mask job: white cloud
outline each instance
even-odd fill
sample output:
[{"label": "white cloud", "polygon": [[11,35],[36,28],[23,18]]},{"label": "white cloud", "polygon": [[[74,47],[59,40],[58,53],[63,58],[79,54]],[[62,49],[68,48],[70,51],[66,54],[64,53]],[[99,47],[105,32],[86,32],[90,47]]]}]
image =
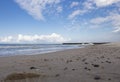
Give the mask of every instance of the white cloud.
[{"label": "white cloud", "polygon": [[[113,4],[116,3],[116,6],[119,1],[120,3],[120,0],[87,0],[82,4],[83,8],[80,10],[76,10],[71,13],[68,17],[70,19],[72,19],[79,15],[81,15],[87,13],[91,11],[99,8],[108,6]],[[75,2],[72,2],[71,7],[73,7],[79,4]]]},{"label": "white cloud", "polygon": [[110,13],[108,16],[104,17],[99,17],[91,19],[90,24],[91,22],[93,26],[96,25],[98,25],[99,23],[100,26],[105,24],[112,25],[112,26],[115,30],[112,32],[120,32],[120,14],[118,13]]},{"label": "white cloud", "polygon": [[93,0],[97,7],[103,7],[111,5],[120,1],[120,0]]},{"label": "white cloud", "polygon": [[84,9],[98,9],[98,8],[110,6],[114,4],[117,6],[118,5],[119,7],[120,1],[120,0],[88,0],[83,3]]},{"label": "white cloud", "polygon": [[86,10],[76,10],[72,12],[68,17],[70,19],[72,19],[79,15],[80,15],[86,12]]},{"label": "white cloud", "polygon": [[[82,7],[84,8],[76,10],[71,13],[68,17],[69,19],[73,19],[77,16],[82,15],[85,13],[89,12],[89,11],[94,9],[96,7],[93,6],[93,2],[90,0],[86,1],[80,6],[84,6]],[[70,5],[71,8],[79,5],[79,3],[77,2],[72,2],[71,7]]]},{"label": "white cloud", "polygon": [[79,2],[72,2],[70,6],[72,8],[79,5]]},{"label": "white cloud", "polygon": [[[36,19],[41,20],[45,20],[45,18],[43,14],[43,12],[47,9],[46,6],[47,5],[52,5],[49,7],[54,7],[52,6],[56,7],[58,9],[56,9],[58,13],[62,12],[63,10],[62,6],[53,6],[55,5],[56,5],[62,1],[63,0],[14,0],[15,2],[19,4],[21,8],[28,12],[28,14],[29,14],[35,18]],[[120,0],[87,0],[82,4],[84,5],[80,5],[84,7],[82,8],[84,9],[74,11],[70,14],[72,15],[69,15],[70,18],[74,18],[74,17],[79,15],[82,14],[86,13],[96,8],[105,7],[113,4],[116,3],[120,2]],[[78,6],[80,6],[79,4],[81,3],[80,2],[74,1],[72,1],[70,7],[72,8]],[[51,9],[53,8],[49,8]]]},{"label": "white cloud", "polygon": [[63,11],[63,8],[60,6],[57,7],[57,12],[59,13]]},{"label": "white cloud", "polygon": [[99,24],[104,23],[109,20],[109,17],[99,17],[92,19],[90,22],[94,24]]},{"label": "white cloud", "polygon": [[29,14],[35,18],[36,19],[41,20],[45,20],[44,16],[43,15],[43,10],[45,10],[47,4],[48,5],[52,5],[56,4],[60,2],[60,0],[15,0],[15,2],[17,2],[20,6],[20,7],[28,12],[28,14]]},{"label": "white cloud", "polygon": [[120,32],[120,27],[116,27],[116,29],[112,32]]},{"label": "white cloud", "polygon": [[11,36],[7,36],[9,37],[6,37],[2,38],[4,37],[0,38],[0,42],[9,42],[13,40],[13,37]]},{"label": "white cloud", "polygon": [[92,0],[89,0],[83,3],[83,5],[85,10],[91,10],[96,8],[93,6],[94,4]]},{"label": "white cloud", "polygon": [[36,35],[38,34],[34,35],[24,35],[20,34],[15,37],[16,36],[9,36],[0,38],[0,42],[5,42],[6,44],[6,42],[10,43],[13,42],[11,43],[18,42],[19,43],[24,42],[22,43],[27,42],[31,42],[35,43],[33,42],[40,43],[60,43],[65,42],[70,40],[71,39],[66,39],[59,34],[53,33],[49,35]]}]

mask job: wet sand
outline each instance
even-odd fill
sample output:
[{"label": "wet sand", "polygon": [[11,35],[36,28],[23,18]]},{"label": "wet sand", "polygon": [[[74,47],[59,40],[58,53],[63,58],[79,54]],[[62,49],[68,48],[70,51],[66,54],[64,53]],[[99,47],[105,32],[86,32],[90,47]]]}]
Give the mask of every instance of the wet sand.
[{"label": "wet sand", "polygon": [[[3,82],[120,82],[120,43],[109,43],[111,44],[99,45],[87,46],[86,48],[74,49],[69,50],[61,51],[51,53],[36,55],[26,56],[22,56],[4,57],[0,57],[0,81]],[[26,74],[31,74],[31,76],[27,77],[29,76]],[[19,78],[19,79],[16,78],[20,77]],[[8,79],[11,78],[13,79]]]}]

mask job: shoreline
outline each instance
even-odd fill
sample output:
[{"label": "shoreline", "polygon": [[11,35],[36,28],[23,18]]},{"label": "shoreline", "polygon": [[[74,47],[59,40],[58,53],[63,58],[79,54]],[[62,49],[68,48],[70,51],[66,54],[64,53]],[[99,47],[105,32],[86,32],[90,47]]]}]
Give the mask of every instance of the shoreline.
[{"label": "shoreline", "polygon": [[[42,54],[43,55],[30,55],[20,56],[4,57],[0,57],[0,78],[1,82],[14,82],[14,78],[12,81],[4,81],[7,77],[9,75],[16,73],[24,73],[22,74],[29,73],[34,73],[40,75],[39,78],[28,78],[28,82],[69,82],[95,82],[98,80],[102,82],[119,82],[120,80],[120,78],[116,78],[116,77],[120,77],[120,70],[119,72],[120,66],[120,46],[112,44],[102,44],[104,45],[100,45],[86,46],[85,48],[73,49],[61,51],[54,52]],[[16,82],[21,82],[19,81],[26,82],[26,79],[22,79],[15,81]]]},{"label": "shoreline", "polygon": [[20,56],[34,56],[45,55],[54,53],[58,52],[62,52],[66,51],[79,49],[87,47],[85,46],[86,47],[81,47],[69,49],[61,50],[52,51],[48,52],[45,52],[37,54],[27,54],[23,55],[25,54],[21,55],[23,54],[19,55],[17,55],[7,56],[9,55],[5,56],[0,56],[0,59],[2,57],[6,57],[4,58],[9,57],[15,57],[13,56],[17,57],[16,56],[22,57]]},{"label": "shoreline", "polygon": [[18,45],[20,44],[16,45],[18,44],[15,45],[11,44],[7,44],[5,45],[0,45],[0,50],[1,48],[0,53],[0,57],[8,57],[6,56],[10,57],[8,56],[24,55],[28,55],[41,54],[49,53],[53,52],[66,50],[71,49],[81,48],[84,46],[80,45],[82,46],[77,45],[73,45],[73,46],[68,45],[56,44],[58,45],[54,44],[45,44],[47,45],[43,44],[37,44],[39,45],[35,44],[30,45],[28,44],[23,45],[25,44]]}]

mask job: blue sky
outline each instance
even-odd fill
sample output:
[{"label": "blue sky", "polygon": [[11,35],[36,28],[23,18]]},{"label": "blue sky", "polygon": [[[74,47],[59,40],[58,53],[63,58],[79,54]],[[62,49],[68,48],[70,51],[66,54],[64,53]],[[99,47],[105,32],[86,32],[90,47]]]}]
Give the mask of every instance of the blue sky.
[{"label": "blue sky", "polygon": [[23,43],[27,42],[32,43],[53,43],[72,42],[86,42],[115,41],[120,41],[120,0],[1,0],[0,3],[0,43]]}]

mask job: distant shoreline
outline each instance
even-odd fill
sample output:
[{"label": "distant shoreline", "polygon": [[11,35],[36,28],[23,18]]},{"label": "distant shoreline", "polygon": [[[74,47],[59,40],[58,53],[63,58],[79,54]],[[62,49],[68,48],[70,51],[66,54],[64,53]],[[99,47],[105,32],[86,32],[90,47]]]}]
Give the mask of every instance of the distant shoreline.
[{"label": "distant shoreline", "polygon": [[8,56],[23,55],[27,55],[40,54],[53,52],[65,50],[77,48],[79,48],[85,45],[80,45],[82,46],[78,45],[69,45],[55,44],[0,44],[0,57],[4,56]]},{"label": "distant shoreline", "polygon": [[84,42],[86,43],[83,42],[81,43],[61,43],[64,45],[72,45],[85,44],[96,44],[94,45],[103,44],[107,44],[111,42]]}]

